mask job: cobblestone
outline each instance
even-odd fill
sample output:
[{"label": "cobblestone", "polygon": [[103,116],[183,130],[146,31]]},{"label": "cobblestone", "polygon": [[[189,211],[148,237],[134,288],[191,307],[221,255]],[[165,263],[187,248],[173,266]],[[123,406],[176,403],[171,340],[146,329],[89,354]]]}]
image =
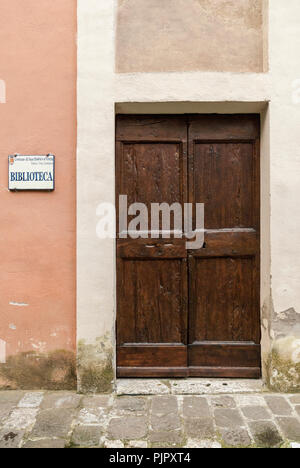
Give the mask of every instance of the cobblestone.
[{"label": "cobblestone", "polygon": [[283,441],[278,430],[276,426],[273,422],[268,421],[266,422],[261,421],[257,422],[250,423],[250,428],[255,442],[258,446],[268,448],[273,448],[279,446]]},{"label": "cobblestone", "polygon": [[110,422],[108,428],[108,435],[110,439],[115,440],[120,439],[133,440],[143,438],[147,435],[147,418],[141,417],[129,416],[131,417],[113,418]]},{"label": "cobblestone", "polygon": [[300,423],[298,419],[294,418],[285,417],[287,418],[285,418],[281,417],[283,418],[278,418],[277,420],[282,430],[285,437],[290,440],[295,441],[295,442],[300,441]]},{"label": "cobblestone", "polygon": [[228,409],[219,409],[215,410],[215,417],[217,426],[223,428],[233,428],[233,429],[240,426],[243,426],[243,420],[238,410]]},{"label": "cobblestone", "polygon": [[[300,395],[252,393],[206,394],[178,394],[165,393],[170,387],[164,381],[161,394],[138,394],[131,385],[132,395],[106,395],[84,396],[71,392],[0,392],[0,448],[63,448],[67,447],[146,448],[161,448],[176,447],[199,448],[242,447],[254,446],[263,447],[298,446],[300,442]],[[153,383],[149,382],[147,388],[153,388]],[[156,392],[159,385],[158,380],[155,384]]]},{"label": "cobblestone", "polygon": [[289,404],[285,399],[285,398],[278,396],[270,396],[265,398],[267,402],[268,405],[274,414],[281,416],[290,416],[292,413],[292,408]]},{"label": "cobblestone", "polygon": [[253,420],[267,420],[271,419],[271,414],[264,408],[260,406],[250,406],[242,408],[242,412],[244,416],[248,419]]},{"label": "cobblestone", "polygon": [[120,410],[134,412],[142,411],[145,409],[146,403],[146,399],[142,398],[132,397],[121,397],[116,400],[116,408]]},{"label": "cobblestone", "polygon": [[48,410],[43,410],[38,414],[34,428],[32,434],[33,438],[50,438],[55,437],[64,439],[67,438],[70,431],[74,416],[73,412],[66,409],[52,409]]},{"label": "cobblestone", "polygon": [[183,410],[183,415],[184,417],[193,418],[209,418],[210,414],[208,402],[205,398],[199,397],[188,397],[184,399]]},{"label": "cobblestone", "polygon": [[240,428],[239,429],[235,429],[227,430],[222,431],[222,437],[223,441],[227,446],[232,447],[246,447],[251,445],[251,439],[246,429]]},{"label": "cobblestone", "polygon": [[103,430],[101,426],[85,426],[81,425],[76,427],[73,433],[72,438],[72,444],[81,447],[96,447],[100,445],[100,440]]},{"label": "cobblestone", "polygon": [[47,449],[51,448],[58,449],[62,449],[66,447],[66,443],[65,440],[61,439],[44,439],[40,440],[41,439],[34,441],[27,441],[22,447],[22,448],[35,449],[33,448],[43,449]]}]

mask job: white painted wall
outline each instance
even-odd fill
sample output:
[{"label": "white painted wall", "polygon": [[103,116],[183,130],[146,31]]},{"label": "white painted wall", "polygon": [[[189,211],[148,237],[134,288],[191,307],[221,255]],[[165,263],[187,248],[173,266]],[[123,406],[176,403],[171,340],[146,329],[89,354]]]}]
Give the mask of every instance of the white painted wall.
[{"label": "white painted wall", "polygon": [[99,241],[96,236],[96,208],[100,202],[114,202],[114,94],[113,89],[114,67],[114,6],[112,1],[94,0],[78,0],[78,139],[77,162],[77,308],[77,340],[85,339],[91,344],[97,338],[112,330],[114,317],[114,278],[115,274],[114,245],[113,240]]},{"label": "white painted wall", "polygon": [[299,84],[293,88],[293,84],[300,78],[300,2],[296,0],[290,0],[286,2],[282,0],[271,0],[270,5],[270,70],[272,90],[271,115],[271,193],[272,205],[271,228],[272,284],[274,307],[277,312],[281,312],[293,307],[300,315],[300,237],[299,233],[300,225],[300,102],[296,102],[296,87],[300,88]]}]

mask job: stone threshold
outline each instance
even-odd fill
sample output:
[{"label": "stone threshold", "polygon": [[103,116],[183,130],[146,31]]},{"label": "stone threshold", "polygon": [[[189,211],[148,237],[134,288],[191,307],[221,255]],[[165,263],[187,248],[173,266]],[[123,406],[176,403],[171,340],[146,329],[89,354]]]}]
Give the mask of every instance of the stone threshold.
[{"label": "stone threshold", "polygon": [[204,379],[199,379],[149,379],[117,379],[115,383],[115,391],[117,395],[163,395],[167,394],[180,395],[203,395],[234,394],[245,394],[260,393],[266,390],[262,380],[230,379]]}]

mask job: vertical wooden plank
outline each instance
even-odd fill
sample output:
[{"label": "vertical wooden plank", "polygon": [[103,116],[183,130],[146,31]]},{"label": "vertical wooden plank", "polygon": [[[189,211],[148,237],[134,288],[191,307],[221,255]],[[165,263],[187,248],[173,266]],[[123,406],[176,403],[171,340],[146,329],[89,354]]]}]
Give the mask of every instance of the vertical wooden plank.
[{"label": "vertical wooden plank", "polygon": [[189,361],[192,376],[204,376],[207,367],[207,376],[259,376],[260,362],[260,190],[259,143],[259,116],[211,116],[191,116],[189,128],[190,174],[190,201],[194,203],[205,203],[205,248],[198,251],[189,251],[190,310],[189,315]]},{"label": "vertical wooden plank", "polygon": [[[120,238],[117,242],[118,284],[117,313],[118,344],[117,354],[118,376],[147,376],[161,375],[164,369],[165,375],[184,376],[187,371],[187,269],[185,239],[174,239],[174,221],[172,217],[171,231],[168,238],[157,238],[151,231],[150,217],[148,217],[148,240],[127,238],[126,242]],[[187,199],[187,134],[185,117],[151,116],[121,116],[117,121],[117,160],[118,180],[117,197],[120,193],[128,196],[128,205],[135,203],[144,203],[151,214],[151,203],[179,203],[183,206]],[[129,223],[133,217],[127,217]],[[160,221],[160,231],[163,226]]]}]

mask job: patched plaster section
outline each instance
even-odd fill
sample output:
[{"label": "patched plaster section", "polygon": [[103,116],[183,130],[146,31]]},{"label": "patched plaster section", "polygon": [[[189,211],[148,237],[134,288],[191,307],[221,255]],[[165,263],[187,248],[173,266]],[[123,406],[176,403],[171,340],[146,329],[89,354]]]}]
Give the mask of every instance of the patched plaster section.
[{"label": "patched plaster section", "polygon": [[211,17],[213,11],[215,15],[223,18],[224,22],[241,24],[249,28],[257,29],[262,26],[262,4],[261,0],[251,0],[251,3],[247,0],[197,0],[204,13]]},{"label": "patched plaster section", "polygon": [[291,392],[300,390],[300,316],[293,307],[287,310],[279,313],[273,312],[273,318],[271,327],[272,351],[269,360],[269,384],[272,389],[276,391]]},{"label": "patched plaster section", "polygon": [[273,313],[269,329],[270,333],[271,347],[271,351],[269,356],[267,365],[268,383],[271,388],[276,391],[287,392],[300,391],[300,316],[294,308],[291,308],[281,312],[276,312],[272,304]]},{"label": "patched plaster section", "polygon": [[181,71],[204,70],[246,72],[263,72],[263,0],[145,0],[124,0],[118,2],[116,69],[120,73]]},{"label": "patched plaster section", "polygon": [[287,310],[279,313],[274,313],[272,324],[272,337],[277,340],[284,338],[290,335],[291,333],[300,338],[300,314],[296,312],[295,308],[291,308]]}]

